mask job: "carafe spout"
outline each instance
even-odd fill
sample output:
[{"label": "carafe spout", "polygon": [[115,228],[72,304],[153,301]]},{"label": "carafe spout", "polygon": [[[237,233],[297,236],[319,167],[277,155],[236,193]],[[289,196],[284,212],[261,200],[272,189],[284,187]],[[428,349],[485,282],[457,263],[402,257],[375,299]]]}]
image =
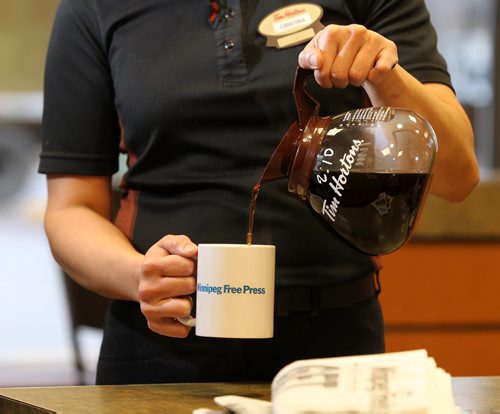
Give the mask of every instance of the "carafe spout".
[{"label": "carafe spout", "polygon": [[297,123],[294,123],[285,134],[278,145],[264,170],[259,182],[263,183],[286,177],[289,175],[296,152],[297,144],[302,132]]}]

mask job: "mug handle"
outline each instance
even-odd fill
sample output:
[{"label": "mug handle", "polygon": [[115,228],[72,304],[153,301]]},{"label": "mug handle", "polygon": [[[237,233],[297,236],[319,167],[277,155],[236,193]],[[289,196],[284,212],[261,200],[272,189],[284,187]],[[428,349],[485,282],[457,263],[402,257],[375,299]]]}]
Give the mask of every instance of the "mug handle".
[{"label": "mug handle", "polygon": [[[189,315],[187,316],[178,318],[174,318],[177,320],[182,323],[182,324],[187,326],[194,327],[196,324],[196,317],[191,316],[193,315]],[[194,301],[192,296],[187,296],[190,300],[192,304],[192,311],[196,310],[195,309],[195,301]]]},{"label": "mug handle", "polygon": [[176,318],[176,320],[180,322],[184,325],[188,326],[193,327],[196,325],[196,318],[190,315],[185,317]]}]

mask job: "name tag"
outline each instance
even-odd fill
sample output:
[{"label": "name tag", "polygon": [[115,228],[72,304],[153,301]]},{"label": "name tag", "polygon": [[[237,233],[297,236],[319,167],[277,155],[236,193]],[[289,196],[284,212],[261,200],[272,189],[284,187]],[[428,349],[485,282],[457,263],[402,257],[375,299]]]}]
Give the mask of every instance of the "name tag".
[{"label": "name tag", "polygon": [[315,34],[324,27],[320,20],[323,15],[323,10],[319,5],[308,3],[299,3],[275,10],[266,16],[261,22],[258,27],[259,33],[267,38],[266,47],[285,48],[306,42],[313,38]]}]

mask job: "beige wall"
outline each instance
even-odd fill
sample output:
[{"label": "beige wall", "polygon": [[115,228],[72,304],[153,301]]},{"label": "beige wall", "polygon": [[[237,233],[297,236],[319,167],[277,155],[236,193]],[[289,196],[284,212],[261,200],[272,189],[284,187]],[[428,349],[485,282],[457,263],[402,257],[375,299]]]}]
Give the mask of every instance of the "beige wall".
[{"label": "beige wall", "polygon": [[20,91],[41,90],[43,83],[43,73],[46,50],[55,11],[60,0],[0,0],[0,91]]}]

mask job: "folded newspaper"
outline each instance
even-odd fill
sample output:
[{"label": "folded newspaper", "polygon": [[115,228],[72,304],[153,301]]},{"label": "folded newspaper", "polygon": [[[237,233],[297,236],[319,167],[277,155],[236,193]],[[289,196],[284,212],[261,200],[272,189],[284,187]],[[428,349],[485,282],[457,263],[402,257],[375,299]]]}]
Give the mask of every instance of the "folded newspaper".
[{"label": "folded newspaper", "polygon": [[[458,414],[462,411],[454,404],[451,377],[447,372],[437,366],[435,360],[429,356],[425,350],[408,351],[370,355],[301,360],[288,364],[275,376],[271,386],[271,402],[233,395],[219,396],[213,400],[228,412],[243,414],[312,414],[317,413],[346,414]],[[221,411],[198,409],[193,414],[216,413]]]}]

